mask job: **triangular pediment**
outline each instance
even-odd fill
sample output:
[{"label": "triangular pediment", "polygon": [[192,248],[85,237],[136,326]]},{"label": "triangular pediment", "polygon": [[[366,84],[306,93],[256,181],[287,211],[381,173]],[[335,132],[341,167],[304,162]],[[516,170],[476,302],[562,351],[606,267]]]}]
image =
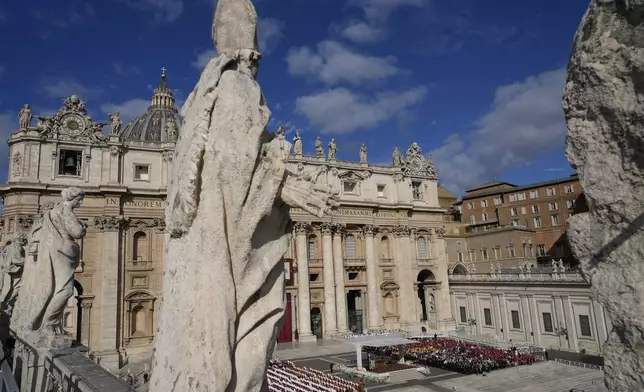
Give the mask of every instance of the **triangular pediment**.
[{"label": "triangular pediment", "polygon": [[338,175],[338,179],[339,178],[343,181],[363,181],[366,179],[363,175],[353,171],[346,171]]}]

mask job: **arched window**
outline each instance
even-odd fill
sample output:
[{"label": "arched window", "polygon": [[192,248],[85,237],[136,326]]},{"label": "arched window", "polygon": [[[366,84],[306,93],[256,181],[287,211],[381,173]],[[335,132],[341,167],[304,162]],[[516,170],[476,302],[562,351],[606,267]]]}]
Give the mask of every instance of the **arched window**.
[{"label": "arched window", "polygon": [[131,312],[132,313],[131,317],[130,336],[147,336],[147,328],[146,311],[142,305],[138,305],[133,308]]},{"label": "arched window", "polygon": [[385,309],[386,316],[387,315],[395,315],[395,305],[394,298],[391,292],[384,295]]},{"label": "arched window", "polygon": [[317,258],[316,257],[316,239],[317,239],[315,235],[311,235],[308,239],[307,255],[309,260]]},{"label": "arched window", "polygon": [[346,236],[345,241],[345,258],[350,259],[355,259],[356,257],[356,250],[355,237],[350,234]]},{"label": "arched window", "polygon": [[387,236],[383,236],[380,241],[380,259],[383,260],[387,260],[391,259],[391,255],[389,238]]},{"label": "arched window", "polygon": [[133,261],[149,261],[148,252],[148,241],[146,233],[139,231],[134,234],[133,239]]},{"label": "arched window", "polygon": [[427,245],[426,241],[424,237],[418,237],[417,240],[417,254],[419,259],[427,259]]}]

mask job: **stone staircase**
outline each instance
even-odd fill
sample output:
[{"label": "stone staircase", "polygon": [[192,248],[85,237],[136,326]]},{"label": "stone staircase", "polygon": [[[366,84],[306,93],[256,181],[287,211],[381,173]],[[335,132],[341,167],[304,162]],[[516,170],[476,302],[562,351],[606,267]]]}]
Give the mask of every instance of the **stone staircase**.
[{"label": "stone staircase", "polygon": [[484,376],[473,375],[436,382],[436,384],[449,390],[455,387],[456,392],[566,392],[573,388],[586,392],[607,392],[603,379],[604,375],[601,371],[563,364],[551,361],[547,361],[528,366],[523,366],[494,371]]}]

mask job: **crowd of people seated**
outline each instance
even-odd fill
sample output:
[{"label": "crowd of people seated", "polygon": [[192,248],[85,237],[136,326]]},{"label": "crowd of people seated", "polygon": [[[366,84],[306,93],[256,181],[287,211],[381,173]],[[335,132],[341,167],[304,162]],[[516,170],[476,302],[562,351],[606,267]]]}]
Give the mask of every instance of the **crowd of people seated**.
[{"label": "crowd of people seated", "polygon": [[[441,368],[465,374],[482,374],[493,370],[532,363],[536,361],[536,357],[529,354],[522,354],[514,347],[506,350],[490,347],[485,347],[453,339],[436,337],[432,339],[422,339],[413,344],[405,346],[404,351],[405,359],[423,365]],[[366,349],[369,353],[381,356],[399,356],[399,347],[380,347]]]},{"label": "crowd of people seated", "polygon": [[354,382],[330,375],[315,369],[295,366],[292,362],[275,359],[270,361],[267,373],[267,376],[270,392],[366,392],[364,384],[358,382]]},{"label": "crowd of people seated", "polygon": [[343,333],[336,334],[335,336],[341,338],[353,338],[371,336],[379,336],[400,335],[405,337],[412,335],[408,331],[387,329],[380,329],[376,330],[364,330],[364,332],[360,334],[356,334],[351,332]]}]

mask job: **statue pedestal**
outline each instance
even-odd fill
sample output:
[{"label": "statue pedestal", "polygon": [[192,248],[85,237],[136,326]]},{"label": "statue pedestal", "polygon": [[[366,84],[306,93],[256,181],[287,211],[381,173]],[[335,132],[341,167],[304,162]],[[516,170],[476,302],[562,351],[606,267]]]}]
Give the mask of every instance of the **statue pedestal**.
[{"label": "statue pedestal", "polygon": [[28,331],[20,334],[18,336],[31,346],[37,350],[42,350],[46,351],[51,350],[66,349],[71,347],[74,339],[68,335],[60,335],[48,334],[37,331]]}]

